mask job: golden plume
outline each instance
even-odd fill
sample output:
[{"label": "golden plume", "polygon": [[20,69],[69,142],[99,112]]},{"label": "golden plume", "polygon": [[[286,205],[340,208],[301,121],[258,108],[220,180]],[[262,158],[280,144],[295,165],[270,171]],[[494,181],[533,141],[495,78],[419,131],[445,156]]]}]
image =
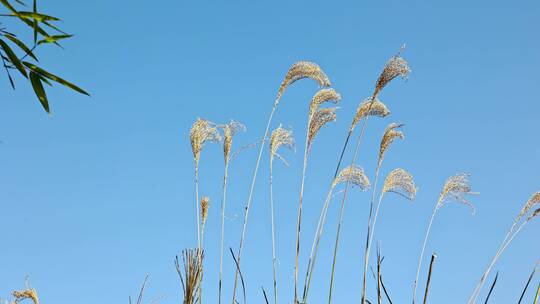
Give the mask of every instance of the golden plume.
[{"label": "golden plume", "polygon": [[327,89],[322,89],[317,92],[312,99],[310,103],[309,112],[309,117],[311,117],[316,111],[322,103],[327,102],[331,102],[336,103],[340,101],[341,99],[341,95],[331,88]]},{"label": "golden plume", "polygon": [[460,174],[449,177],[442,190],[437,203],[436,209],[440,208],[446,202],[450,200],[454,200],[458,202],[462,203],[470,207],[473,213],[475,212],[474,205],[465,199],[465,195],[473,194],[477,194],[476,192],[472,192],[472,189],[469,182],[469,174]]},{"label": "golden plume", "polygon": [[414,200],[416,196],[417,189],[414,182],[412,175],[408,172],[401,168],[397,168],[390,172],[386,178],[383,186],[382,193],[392,192],[401,195],[406,198],[410,200]]},{"label": "golden plume", "polygon": [[201,199],[200,205],[201,209],[201,220],[203,225],[205,224],[208,214],[208,212],[210,201],[209,197],[205,196],[204,195]]},{"label": "golden plume", "polygon": [[308,135],[307,144],[309,150],[316,136],[322,127],[326,124],[332,121],[336,121],[336,112],[337,108],[333,107],[334,108],[329,108],[317,109],[313,115],[310,121],[308,131]]},{"label": "golden plume", "polygon": [[[540,190],[532,195],[521,210],[516,219],[515,222],[519,222],[523,216],[533,209],[536,205],[540,203]],[[538,210],[536,210],[533,214],[538,212]],[[531,218],[537,215],[532,215],[530,218]]]},{"label": "golden plume", "polygon": [[392,144],[395,139],[399,138],[403,140],[404,138],[404,134],[400,131],[396,129],[403,127],[403,124],[391,123],[385,130],[383,137],[381,141],[378,160],[379,167],[381,163],[387,150],[391,144]]},{"label": "golden plume", "polygon": [[201,152],[206,142],[214,142],[221,141],[221,137],[214,124],[204,119],[198,118],[192,126],[190,130],[190,140],[195,163],[197,167],[199,162]]},{"label": "golden plume", "polygon": [[274,157],[277,156],[280,158],[279,154],[277,152],[280,147],[284,146],[290,149],[294,149],[294,144],[295,144],[293,135],[292,131],[282,128],[280,123],[280,126],[273,131],[271,135],[270,144],[270,162],[273,162]]},{"label": "golden plume", "polygon": [[366,175],[365,175],[364,171],[360,166],[352,165],[341,170],[337,177],[333,180],[332,189],[336,186],[341,183],[348,182],[359,187],[363,191],[367,190],[370,186],[370,182]]},{"label": "golden plume", "polygon": [[282,95],[288,86],[301,79],[305,78],[309,78],[314,80],[318,83],[320,87],[327,87],[331,85],[330,80],[324,72],[316,63],[304,61],[300,61],[293,64],[289,69],[278,91],[277,97],[275,103],[277,105]]},{"label": "golden plume", "polygon": [[355,116],[351,125],[350,129],[351,133],[352,131],[360,120],[365,117],[370,116],[374,116],[383,118],[390,114],[390,112],[385,104],[383,103],[377,98],[374,99],[370,97],[365,99],[357,108]]},{"label": "golden plume", "polygon": [[226,163],[229,161],[232,144],[232,140],[234,135],[240,131],[244,131],[247,129],[246,128],[242,123],[232,120],[227,124],[221,125],[220,126],[223,130],[224,135],[223,136],[224,140],[223,144],[224,158]]},{"label": "golden plume", "polygon": [[409,67],[407,62],[398,54],[390,59],[386,64],[382,72],[377,81],[375,91],[373,95],[375,97],[377,97],[381,90],[390,82],[395,78],[399,76],[406,79],[411,70]]}]

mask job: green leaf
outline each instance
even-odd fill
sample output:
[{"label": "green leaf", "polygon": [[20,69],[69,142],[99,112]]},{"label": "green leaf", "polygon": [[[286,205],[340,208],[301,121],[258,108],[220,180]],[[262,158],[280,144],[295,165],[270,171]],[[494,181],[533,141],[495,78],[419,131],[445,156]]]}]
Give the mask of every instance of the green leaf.
[{"label": "green leaf", "polygon": [[47,97],[40,78],[38,74],[32,71],[30,73],[30,80],[35,93],[38,98],[44,109],[47,113],[50,113],[50,111]]},{"label": "green leaf", "polygon": [[60,19],[56,17],[35,12],[23,11],[19,11],[18,14],[18,16],[25,18],[33,19],[39,21],[37,22],[48,21],[60,21]]},{"label": "green leaf", "polygon": [[20,71],[23,76],[27,78],[28,76],[25,68],[21,63],[17,56],[16,55],[12,50],[7,43],[0,39],[0,45],[6,54],[12,64]]},{"label": "green leaf", "polygon": [[12,41],[14,43],[22,49],[26,54],[34,59],[34,60],[39,61],[35,55],[33,53],[31,49],[30,49],[22,42],[14,36],[10,35],[5,35],[5,37]]},{"label": "green leaf", "polygon": [[[34,44],[38,43],[37,42],[38,34],[38,28],[37,30],[38,24],[38,22],[35,18],[33,21],[33,32]],[[37,0],[33,0],[33,12],[36,13],[37,13]]]},{"label": "green leaf", "polygon": [[57,76],[50,73],[31,63],[24,61],[23,64],[31,70],[39,74],[48,79],[52,80],[65,86],[80,93],[89,96],[91,95],[85,91],[77,86]]},{"label": "green leaf", "polygon": [[63,34],[61,35],[56,35],[45,37],[45,39],[41,40],[37,43],[39,45],[49,43],[55,43],[61,40],[73,37],[73,35]]}]

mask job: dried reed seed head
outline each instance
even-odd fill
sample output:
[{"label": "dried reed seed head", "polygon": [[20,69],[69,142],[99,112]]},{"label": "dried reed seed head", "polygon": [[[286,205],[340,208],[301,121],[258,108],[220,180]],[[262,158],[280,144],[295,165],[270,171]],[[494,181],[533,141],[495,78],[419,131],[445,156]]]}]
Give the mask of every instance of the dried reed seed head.
[{"label": "dried reed seed head", "polygon": [[196,295],[199,288],[200,279],[202,275],[202,263],[204,256],[204,250],[196,248],[194,249],[189,249],[183,250],[182,255],[184,267],[184,279],[182,279],[182,275],[177,261],[177,265],[176,266],[182,280],[184,291],[184,304],[193,304],[197,302]]},{"label": "dried reed seed head", "polygon": [[223,130],[224,136],[223,134],[224,142],[223,148],[224,152],[224,158],[226,163],[229,161],[232,144],[232,140],[234,135],[240,131],[245,131],[246,129],[245,125],[239,122],[232,120],[227,124],[225,124],[220,126]]},{"label": "dried reed seed head", "polygon": [[310,120],[308,132],[308,138],[307,140],[308,144],[308,148],[310,148],[316,136],[322,127],[329,122],[336,120],[336,112],[337,108],[333,107],[334,108],[327,108],[317,109],[313,115],[311,120]]},{"label": "dried reed seed head", "polygon": [[520,211],[516,219],[516,223],[517,222],[538,204],[540,203],[540,190],[532,195]]},{"label": "dried reed seed head", "polygon": [[214,124],[204,119],[198,118],[192,126],[190,130],[190,140],[193,154],[196,165],[198,165],[200,157],[200,154],[206,142],[214,142],[221,141],[221,137]]},{"label": "dried reed seed head", "polygon": [[527,221],[529,221],[538,216],[539,214],[540,216],[540,208],[536,209],[527,219]]},{"label": "dried reed seed head", "polygon": [[397,130],[403,126],[403,124],[391,123],[385,130],[383,137],[381,141],[379,153],[378,164],[379,165],[381,164],[385,154],[391,144],[398,138],[403,140],[404,139],[404,135],[401,131]]},{"label": "dried reed seed head", "polygon": [[384,184],[383,188],[382,193],[392,192],[401,195],[410,200],[414,200],[416,196],[417,189],[414,182],[413,177],[410,173],[401,168],[397,168],[390,172],[386,178]]},{"label": "dried reed seed head", "polygon": [[30,288],[25,290],[19,291],[14,291],[13,294],[14,298],[15,296],[15,302],[13,303],[17,303],[23,300],[28,299],[32,300],[34,304],[39,304],[39,299],[36,290],[32,288]]},{"label": "dried reed seed head", "polygon": [[405,79],[411,71],[407,62],[403,58],[397,55],[391,58],[386,64],[382,72],[377,81],[375,90],[374,94],[375,98],[385,86],[395,78],[399,76]]},{"label": "dried reed seed head", "polygon": [[356,124],[363,118],[369,116],[374,116],[383,118],[390,114],[390,112],[385,104],[381,102],[378,98],[369,97],[369,98],[364,99],[362,103],[358,107],[354,118],[350,128],[351,132],[355,128]]},{"label": "dried reed seed head", "polygon": [[201,219],[203,224],[205,223],[208,215],[208,211],[210,203],[210,201],[209,197],[205,196],[204,195],[201,199],[200,203],[201,211]]},{"label": "dried reed seed head", "polygon": [[363,169],[359,166],[353,165],[341,170],[337,177],[333,180],[332,189],[336,186],[341,183],[348,182],[359,187],[363,191],[367,190],[370,186],[370,182],[365,174]]},{"label": "dried reed seed head", "polygon": [[330,89],[322,89],[317,92],[312,99],[310,103],[309,112],[309,116],[311,117],[323,102],[329,102],[338,103],[341,99],[341,95],[338,93],[333,89],[329,88]]},{"label": "dried reed seed head", "polygon": [[471,194],[477,194],[473,192],[469,182],[469,174],[459,174],[449,177],[442,190],[437,203],[437,208],[439,208],[446,202],[450,200],[454,200],[458,202],[462,203],[468,206],[472,209],[473,215],[475,211],[474,205],[464,198],[465,196]]},{"label": "dried reed seed head", "polygon": [[318,83],[320,87],[327,87],[331,85],[330,80],[324,72],[316,63],[304,61],[299,61],[301,62],[294,63],[289,69],[281,85],[280,86],[276,100],[276,105],[278,104],[281,97],[284,92],[288,86],[301,79],[305,78],[309,78],[314,80]]},{"label": "dried reed seed head", "polygon": [[278,149],[282,146],[286,147],[290,149],[294,149],[294,143],[295,145],[293,134],[291,130],[284,129],[280,126],[273,131],[271,135],[270,144],[270,157],[271,163],[277,154]]}]

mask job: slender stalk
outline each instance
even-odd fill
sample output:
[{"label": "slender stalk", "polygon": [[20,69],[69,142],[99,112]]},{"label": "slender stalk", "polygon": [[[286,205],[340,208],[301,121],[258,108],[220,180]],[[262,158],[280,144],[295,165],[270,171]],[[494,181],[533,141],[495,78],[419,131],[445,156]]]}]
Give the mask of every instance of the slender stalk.
[{"label": "slender stalk", "polygon": [[483,274],[473,293],[469,299],[468,304],[472,304],[476,303],[476,302],[484,283],[493,267],[499,258],[505,250],[508,247],[515,237],[527,223],[527,221],[525,221],[511,234],[509,238],[505,239],[507,241],[502,244],[500,248],[492,259],[488,267]]},{"label": "slender stalk", "polygon": [[435,216],[439,208],[438,204],[437,204],[434,209],[429,222],[425,237],[424,238],[423,244],[420,255],[418,264],[416,277],[413,286],[413,304],[416,302],[416,291],[417,289],[419,276],[421,268],[421,265],[427,242]]},{"label": "slender stalk", "polygon": [[[333,283],[335,270],[335,266],[337,258],[337,252],[339,241],[340,232],[341,226],[343,220],[344,206],[347,196],[350,183],[351,182],[347,181],[345,187],[344,193],[341,204],[340,210],[340,214],[336,236],[332,266],[331,273],[330,285],[329,290],[329,304],[331,303],[332,297]],[[351,162],[351,167],[355,164],[357,159],[360,145],[368,120],[369,116],[366,116],[362,124],[361,130],[358,136],[354,152],[353,158]]]},{"label": "slender stalk", "polygon": [[303,196],[307,165],[309,151],[308,142],[309,132],[309,128],[312,117],[310,114],[306,130],[306,138],[304,151],[303,164],[302,175],[300,189],[298,209],[297,225],[296,234],[296,246],[295,259],[294,282],[294,303],[296,304],[298,301],[298,287],[297,289],[298,281],[298,264],[300,248],[300,232],[301,228],[302,206]]},{"label": "slender stalk", "polygon": [[496,284],[498,280],[498,271],[497,273],[492,284],[485,301],[484,304],[488,304],[488,302],[490,298]]},{"label": "slender stalk", "polygon": [[220,266],[219,271],[218,294],[218,303],[221,304],[222,286],[222,278],[223,262],[224,240],[224,229],[226,201],[227,188],[228,170],[228,165],[229,163],[227,159],[225,162],[224,174],[223,185],[223,189],[221,209],[221,227],[220,250]]},{"label": "slender stalk", "polygon": [[[273,106],[268,119],[267,124],[259,150],[257,159],[252,180],[248,197],[247,205],[246,205],[240,242],[237,259],[238,265],[240,265],[241,257],[243,250],[245,235],[247,226],[247,222],[251,205],[253,192],[257,176],[258,170],[262,156],[263,151],[269,131],[272,119],[278,104],[279,99],[277,99]],[[236,267],[233,290],[232,304],[236,304],[236,292],[238,281],[238,276],[240,267]]]},{"label": "slender stalk", "polygon": [[[307,302],[307,298],[309,291],[312,275],[317,255],[319,242],[322,234],[325,222],[328,209],[329,203],[331,199],[334,187],[331,185],[330,189],[327,196],[322,208],[313,242],[309,260],[308,261],[308,266],[306,272],[306,279],[304,283],[303,300],[304,303]],[[344,153],[348,145],[350,137],[353,132],[350,128],[345,140],[336,168],[334,176],[332,179],[332,184],[339,172]]]},{"label": "slender stalk", "polygon": [[433,268],[434,262],[436,258],[436,254],[434,253],[433,252],[431,259],[428,274],[425,291],[423,304],[426,304],[427,302],[428,295],[431,279]]},{"label": "slender stalk", "polygon": [[378,304],[380,304],[382,303],[381,284],[381,261],[380,248],[377,253],[377,294]]},{"label": "slender stalk", "polygon": [[276,264],[275,241],[275,233],[274,214],[274,210],[273,187],[273,173],[272,158],[270,161],[270,176],[269,180],[270,194],[270,201],[271,219],[271,223],[272,245],[272,254],[273,276],[273,283],[274,299],[274,303],[277,304],[278,302],[277,280],[276,277]]},{"label": "slender stalk", "polygon": [[527,290],[534,275],[536,271],[536,265],[534,270],[533,268],[533,270],[530,275],[525,286],[519,299],[518,304],[520,304],[522,301]]},{"label": "slender stalk", "polygon": [[200,234],[200,221],[199,212],[200,214],[199,207],[199,171],[198,164],[196,164],[195,167],[195,184],[196,204],[196,209],[197,229],[197,245],[200,252],[201,247]]}]

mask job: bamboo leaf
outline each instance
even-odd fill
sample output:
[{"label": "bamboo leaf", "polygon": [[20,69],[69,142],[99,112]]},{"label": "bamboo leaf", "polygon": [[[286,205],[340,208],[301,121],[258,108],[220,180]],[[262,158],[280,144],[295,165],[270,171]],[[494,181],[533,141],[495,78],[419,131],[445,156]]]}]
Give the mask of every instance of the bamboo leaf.
[{"label": "bamboo leaf", "polygon": [[44,109],[47,113],[50,113],[50,111],[47,97],[40,78],[38,74],[32,71],[30,71],[30,80],[35,93],[38,98]]},{"label": "bamboo leaf", "polygon": [[17,14],[17,10],[6,0],[0,0],[0,4],[1,2],[6,8],[12,12],[12,13]]},{"label": "bamboo leaf", "polygon": [[22,63],[31,70],[39,74],[48,79],[52,80],[65,86],[80,93],[89,96],[91,95],[85,91],[77,86],[61,78],[46,71],[42,69],[37,66],[25,61]]},{"label": "bamboo leaf", "polygon": [[48,21],[60,21],[60,19],[56,17],[44,14],[39,13],[35,11],[34,12],[26,11],[19,11],[18,14],[18,16],[25,18],[33,19],[39,22]]},{"label": "bamboo leaf", "polygon": [[12,35],[5,35],[5,37],[14,43],[20,48],[29,56],[34,59],[34,60],[39,61],[35,55],[33,53],[31,49],[30,49],[22,42],[14,36]]},{"label": "bamboo leaf", "polygon": [[12,64],[20,71],[23,76],[27,78],[28,76],[25,68],[20,61],[17,56],[9,46],[8,44],[1,39],[0,40],[0,45],[1,47],[4,51]]},{"label": "bamboo leaf", "polygon": [[45,37],[45,39],[41,40],[38,42],[36,43],[39,45],[49,43],[56,43],[57,41],[73,37],[73,35],[63,34],[61,35],[56,35]]}]

